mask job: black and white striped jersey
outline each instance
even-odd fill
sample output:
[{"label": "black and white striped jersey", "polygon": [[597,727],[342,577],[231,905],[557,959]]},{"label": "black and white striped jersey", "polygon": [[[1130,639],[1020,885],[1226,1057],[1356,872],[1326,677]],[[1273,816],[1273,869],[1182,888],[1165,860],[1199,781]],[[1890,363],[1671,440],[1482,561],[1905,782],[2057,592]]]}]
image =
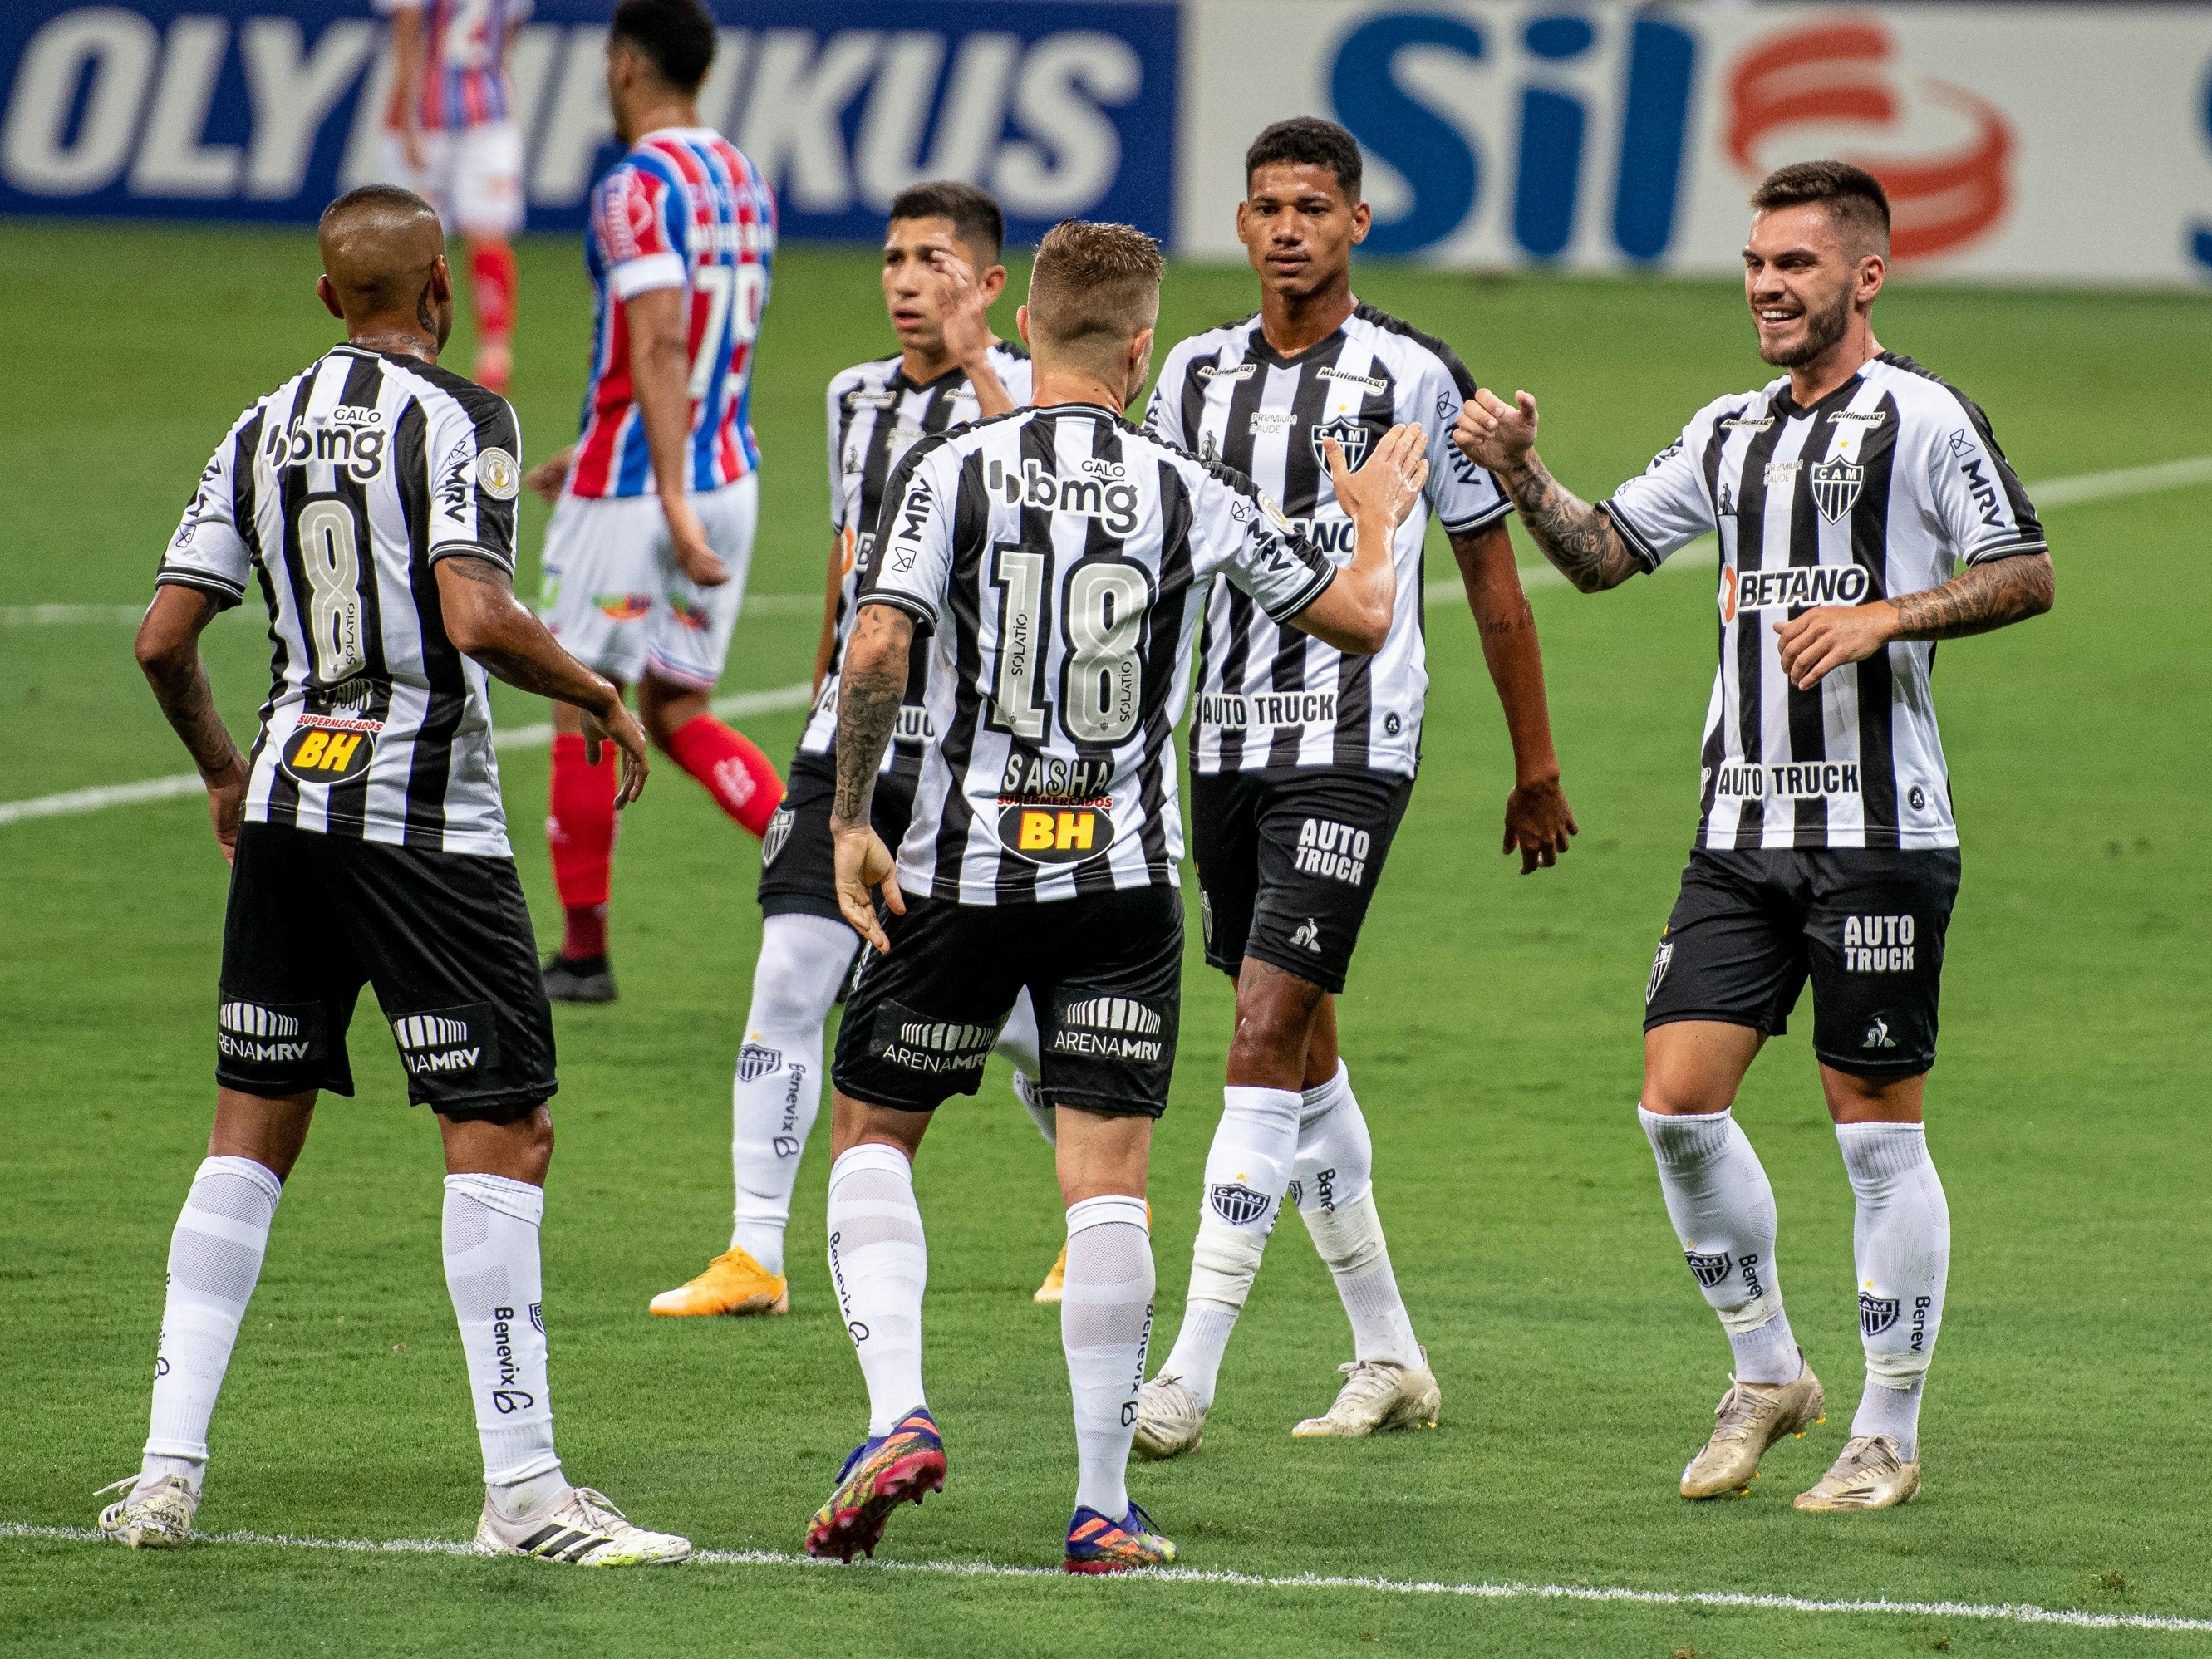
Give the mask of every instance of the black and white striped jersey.
[{"label": "black and white striped jersey", "polygon": [[[957,367],[932,381],[916,384],[904,374],[899,356],[859,364],[835,376],[829,387],[828,428],[831,524],[842,550],[843,573],[836,602],[831,672],[825,678],[799,744],[800,754],[834,754],[839,679],[836,672],[853,620],[859,570],[872,540],[884,485],[899,462],[920,439],[975,422],[980,415],[976,398],[966,374]],[[917,651],[898,729],[884,757],[884,769],[911,777],[917,772],[927,728],[923,699],[926,653]],[[1000,343],[988,352],[992,368],[1018,406],[1030,398],[1031,361],[1018,346]]]},{"label": "black and white striped jersey", "polygon": [[432,566],[455,553],[485,558],[512,572],[521,454],[517,419],[502,398],[413,357],[340,345],[246,410],[215,454],[162,559],[156,582],[204,588],[227,609],[257,580],[270,617],[273,683],[252,751],[246,818],[349,837],[465,854],[509,856],[484,672],[447,638]]},{"label": "black and white striped jersey", "polygon": [[1448,434],[1476,383],[1449,347],[1363,303],[1334,335],[1292,358],[1268,346],[1257,316],[1180,342],[1166,357],[1146,422],[1164,437],[1235,467],[1273,496],[1289,519],[1340,566],[1354,551],[1352,520],[1337,505],[1321,451],[1324,438],[1339,438],[1353,468],[1392,424],[1412,422],[1425,428],[1431,475],[1424,497],[1396,533],[1397,607],[1387,644],[1374,657],[1347,657],[1318,640],[1280,626],[1231,584],[1217,584],[1206,610],[1192,739],[1193,769],[1203,774],[1288,767],[1344,766],[1411,775],[1417,770],[1426,684],[1423,607],[1423,546],[1431,510],[1449,532],[1473,532],[1504,518],[1511,506],[1490,475],[1456,452]]},{"label": "black and white striped jersey", "polygon": [[1815,605],[1864,604],[1942,585],[1963,565],[2047,550],[2037,515],[1976,404],[1907,357],[1886,353],[1811,408],[1798,406],[1786,379],[1707,404],[1641,475],[1601,503],[1648,569],[1692,539],[1718,531],[1720,659],[1703,736],[1699,847],[1944,848],[1959,844],[1930,689],[1934,641],[1897,641],[1864,661],[1832,672],[1810,692],[1792,688],[1781,666],[1775,625]]},{"label": "black and white striped jersey", "polygon": [[1325,591],[1337,568],[1241,474],[1198,459],[1095,405],[1061,404],[1017,410],[916,446],[890,484],[859,600],[896,605],[932,631],[927,707],[935,733],[925,749],[910,827],[899,852],[898,876],[906,890],[976,905],[1041,901],[1175,882],[1182,844],[1172,732],[1188,699],[1192,641],[1212,577],[1223,573],[1269,617],[1285,624]]}]

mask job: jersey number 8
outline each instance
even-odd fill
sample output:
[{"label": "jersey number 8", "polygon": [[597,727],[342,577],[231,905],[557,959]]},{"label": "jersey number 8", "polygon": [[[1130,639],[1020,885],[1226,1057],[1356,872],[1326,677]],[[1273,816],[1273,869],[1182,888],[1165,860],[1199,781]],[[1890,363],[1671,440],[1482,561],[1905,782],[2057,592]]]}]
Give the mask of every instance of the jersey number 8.
[{"label": "jersey number 8", "polygon": [[311,496],[301,504],[295,524],[301,567],[312,594],[307,632],[317,678],[329,687],[356,675],[366,664],[358,520],[350,503],[340,496]]},{"label": "jersey number 8", "polygon": [[[1078,744],[1115,744],[1127,740],[1138,726],[1144,707],[1142,645],[1152,586],[1141,567],[1119,561],[1093,560],[1074,565],[1065,580],[1060,608],[1065,641],[1060,690],[1055,701],[1062,730]],[[1030,742],[1043,740],[1048,714],[1040,696],[1046,555],[1004,544],[995,550],[995,580],[1001,591],[996,702],[998,723]]]}]

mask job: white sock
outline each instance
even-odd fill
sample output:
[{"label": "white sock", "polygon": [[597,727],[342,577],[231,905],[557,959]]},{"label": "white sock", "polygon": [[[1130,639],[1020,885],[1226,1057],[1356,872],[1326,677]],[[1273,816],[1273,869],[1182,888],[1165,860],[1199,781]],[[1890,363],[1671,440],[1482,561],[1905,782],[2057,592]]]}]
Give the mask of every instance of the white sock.
[{"label": "white sock", "polygon": [[1639,1107],[1639,1116],[1656,1158],[1666,1206],[1685,1255],[1706,1299],[1718,1315],[1734,1352],[1735,1377],[1743,1382],[1778,1383],[1796,1380],[1802,1363],[1782,1303],[1774,1263],[1777,1223],[1772,1189],[1761,1164],[1729,1110],[1704,1115],[1655,1115]]},{"label": "white sock", "polygon": [[802,1150],[819,1111],[823,1091],[824,1026],[860,941],[844,922],[799,913],[765,918],[745,1030],[733,1085],[732,1158],[736,1193],[731,1249],[745,1250],[770,1273],[784,1273],[784,1241]]},{"label": "white sock", "polygon": [[488,1488],[495,1509],[510,1522],[537,1513],[568,1490],[554,1447],[539,1245],[544,1192],[535,1185],[483,1172],[446,1176],[442,1237],[446,1275],[465,1354]]},{"label": "white sock", "polygon": [[1421,1363],[1420,1351],[1397,1285],[1371,1191],[1372,1148],[1368,1128],[1349,1081],[1348,1068],[1342,1060],[1330,1082],[1304,1093],[1292,1186],[1306,1227],[1334,1279],[1354,1334],[1356,1358],[1415,1366]]},{"label": "white sock", "polygon": [[860,1359],[870,1397],[870,1437],[886,1435],[905,1414],[927,1404],[921,1377],[921,1308],[927,1273],[927,1246],[907,1158],[895,1147],[868,1143],[848,1149],[832,1164],[828,1196],[829,1264],[844,1319]]},{"label": "white sock", "polygon": [[274,1173],[255,1161],[238,1157],[209,1157],[198,1168],[173,1234],[148,1438],[137,1493],[165,1474],[179,1474],[196,1493],[201,1489],[208,1453],[207,1430],[237,1334],[262,1265],[283,1183]]},{"label": "white sock", "polygon": [[1162,1375],[1177,1375],[1190,1388],[1202,1407],[1210,1407],[1216,1391],[1218,1366],[1254,1279],[1295,1163],[1301,1095],[1294,1091],[1232,1086],[1224,1089],[1224,1109],[1210,1146],[1189,1289],[1182,1324]]},{"label": "white sock", "polygon": [[1043,1096],[1038,1024],[1033,1002],[1026,988],[1021,991],[997,1041],[995,1051],[1006,1059],[1020,1076],[1016,1092],[1048,1145],[1056,1146],[1056,1118],[1054,1107]]},{"label": "white sock", "polygon": [[1067,1266],[1061,1316],[1063,1343],[1070,1376],[1079,1463],[1076,1504],[1119,1522],[1129,1510],[1125,1473],[1133,1435],[1135,1401],[1143,1375],[1152,1319],[1155,1279],[1146,1203],[1141,1198],[1118,1195],[1090,1198],[1067,1208]]},{"label": "white sock", "polygon": [[1862,1335],[1867,1365],[1867,1387],[1851,1426],[1853,1435],[1885,1434],[1896,1442],[1906,1460],[1916,1457],[1918,1414],[1924,1379],[1941,1325],[1950,1250],[1949,1219],[1945,1193],[1927,1151],[1923,1123],[1862,1122],[1838,1124],[1836,1133],[1856,1200],[1854,1234]]}]

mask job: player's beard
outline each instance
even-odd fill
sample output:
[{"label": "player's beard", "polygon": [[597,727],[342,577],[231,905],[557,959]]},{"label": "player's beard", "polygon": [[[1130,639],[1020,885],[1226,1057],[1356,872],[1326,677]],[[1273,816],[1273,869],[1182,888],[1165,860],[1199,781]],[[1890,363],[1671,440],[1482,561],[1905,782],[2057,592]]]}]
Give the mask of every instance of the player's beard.
[{"label": "player's beard", "polygon": [[1844,337],[1851,321],[1850,290],[1840,287],[1832,305],[1817,310],[1808,307],[1805,315],[1805,333],[1796,345],[1770,352],[1762,347],[1761,358],[1772,366],[1794,368],[1816,362]]}]

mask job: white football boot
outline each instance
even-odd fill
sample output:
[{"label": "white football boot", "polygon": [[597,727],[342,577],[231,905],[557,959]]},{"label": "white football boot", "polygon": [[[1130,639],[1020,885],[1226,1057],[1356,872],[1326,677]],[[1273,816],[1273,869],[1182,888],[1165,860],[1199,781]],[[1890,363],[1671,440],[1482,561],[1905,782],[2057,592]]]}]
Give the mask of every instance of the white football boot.
[{"label": "white football boot", "polygon": [[133,1548],[179,1549],[191,1541],[192,1522],[201,1498],[179,1475],[170,1474],[161,1475],[142,1496],[137,1491],[141,1477],[136,1474],[100,1489],[95,1497],[122,1491],[124,1497],[103,1509],[96,1527],[102,1536]]},{"label": "white football boot", "polygon": [[1795,1499],[1794,1507],[1801,1511],[1838,1511],[1885,1509],[1909,1503],[1917,1495],[1920,1486],[1920,1460],[1903,1458],[1895,1442],[1887,1435],[1852,1437],[1822,1480]]},{"label": "white football boot", "polygon": [[1200,1447],[1206,1409],[1180,1376],[1164,1372],[1141,1386],[1137,1402],[1137,1418],[1133,1448],[1135,1455],[1146,1461],[1161,1461],[1197,1450]]},{"label": "white football boot", "polygon": [[1412,1367],[1380,1360],[1358,1361],[1339,1367],[1346,1380],[1328,1413],[1298,1422],[1291,1431],[1294,1437],[1364,1437],[1376,1432],[1437,1426],[1441,1387],[1425,1364],[1425,1349],[1421,1350],[1421,1364]]},{"label": "white football boot", "polygon": [[476,1553],[486,1556],[527,1556],[587,1567],[617,1567],[680,1563],[694,1553],[690,1541],[683,1536],[650,1532],[635,1526],[601,1493],[591,1488],[572,1487],[560,1503],[515,1522],[499,1516],[488,1495],[475,1539]]}]

